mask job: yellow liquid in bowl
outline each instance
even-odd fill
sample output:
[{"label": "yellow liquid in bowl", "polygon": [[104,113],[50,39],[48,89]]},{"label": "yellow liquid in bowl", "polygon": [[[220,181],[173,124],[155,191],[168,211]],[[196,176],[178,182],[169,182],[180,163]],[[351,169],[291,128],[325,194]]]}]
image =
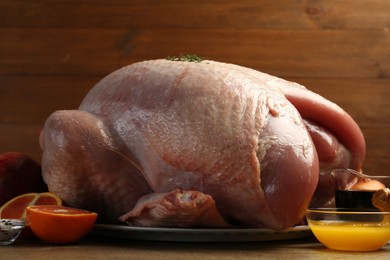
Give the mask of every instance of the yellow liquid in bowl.
[{"label": "yellow liquid in bowl", "polygon": [[308,220],[308,223],[313,233],[320,242],[329,248],[338,250],[355,251],[371,251],[378,250],[388,242],[390,241],[390,224],[353,222],[331,221],[318,221]]}]

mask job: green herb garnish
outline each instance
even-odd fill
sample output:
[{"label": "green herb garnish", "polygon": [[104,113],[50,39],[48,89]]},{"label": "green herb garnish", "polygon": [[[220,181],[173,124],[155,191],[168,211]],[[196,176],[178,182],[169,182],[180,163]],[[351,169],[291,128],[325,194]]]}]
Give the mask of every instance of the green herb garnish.
[{"label": "green herb garnish", "polygon": [[179,56],[168,56],[166,59],[168,60],[175,61],[179,61],[196,62],[200,62],[204,60],[204,58],[193,54],[183,54]]}]

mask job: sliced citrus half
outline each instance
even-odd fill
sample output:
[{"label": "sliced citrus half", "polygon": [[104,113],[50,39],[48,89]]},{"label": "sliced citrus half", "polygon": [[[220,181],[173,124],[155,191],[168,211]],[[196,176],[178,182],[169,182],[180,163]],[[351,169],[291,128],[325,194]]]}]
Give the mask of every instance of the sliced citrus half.
[{"label": "sliced citrus half", "polygon": [[44,192],[42,193],[28,193],[20,195],[10,200],[3,205],[0,209],[0,218],[5,219],[24,219],[26,212],[26,207],[33,205],[62,205],[62,200],[58,196],[53,193],[49,192]]},{"label": "sliced citrus half", "polygon": [[80,209],[55,205],[37,205],[27,207],[26,212],[26,224],[29,225],[34,234],[39,238],[47,242],[57,244],[67,244],[75,242],[81,239],[91,231],[96,221],[98,214],[96,213]]},{"label": "sliced citrus half", "polygon": [[[26,211],[26,207],[33,205],[62,205],[62,200],[56,195],[50,192],[45,192],[41,193],[28,193],[20,195],[10,200],[3,205],[0,209],[0,219],[25,219]],[[19,236],[18,239],[28,239],[34,236],[29,226],[27,225]]]}]

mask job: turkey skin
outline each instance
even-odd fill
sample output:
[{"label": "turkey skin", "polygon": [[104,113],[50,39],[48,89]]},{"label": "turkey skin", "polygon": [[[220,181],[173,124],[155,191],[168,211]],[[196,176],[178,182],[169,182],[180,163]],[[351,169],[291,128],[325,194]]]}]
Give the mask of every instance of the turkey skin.
[{"label": "turkey skin", "polygon": [[363,135],[354,120],[338,106],[300,85],[245,67],[208,60],[197,62],[165,60],[161,59],[135,63],[115,71],[98,82],[84,98],[78,110],[57,110],[47,118],[40,137],[40,144],[43,152],[42,167],[44,179],[51,191],[59,195],[67,205],[98,212],[100,222],[111,223],[124,223],[137,226],[183,227],[263,227],[280,230],[290,227],[301,221],[316,189],[321,171],[334,168],[349,168],[360,169],[365,155],[365,145]]}]

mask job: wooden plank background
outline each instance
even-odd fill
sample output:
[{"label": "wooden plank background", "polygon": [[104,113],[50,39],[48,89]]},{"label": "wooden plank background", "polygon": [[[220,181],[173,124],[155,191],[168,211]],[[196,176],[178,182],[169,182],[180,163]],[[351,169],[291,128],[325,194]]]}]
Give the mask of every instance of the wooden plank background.
[{"label": "wooden plank background", "polygon": [[189,0],[183,1],[175,0],[67,0],[0,0],[0,153],[12,150],[23,151],[39,161],[41,154],[38,143],[38,134],[47,116],[56,110],[77,108],[83,97],[96,82],[109,73],[125,65],[141,60],[159,58],[186,53],[194,53],[211,59],[243,65],[299,83],[337,103],[350,113],[361,127],[367,141],[367,157],[364,168],[367,173],[390,175],[390,140],[390,1],[384,0],[288,0],[284,1],[246,0]]}]

